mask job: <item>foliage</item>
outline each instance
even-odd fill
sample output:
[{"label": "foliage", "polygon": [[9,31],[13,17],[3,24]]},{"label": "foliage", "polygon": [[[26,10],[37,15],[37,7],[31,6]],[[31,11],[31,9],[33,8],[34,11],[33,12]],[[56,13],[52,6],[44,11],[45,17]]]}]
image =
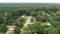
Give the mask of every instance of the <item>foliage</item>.
[{"label": "foliage", "polygon": [[[16,5],[12,4],[12,5],[7,4],[5,7],[5,5],[1,5],[0,8],[0,31],[1,33],[5,33],[7,30],[7,26],[9,25],[13,26],[11,25],[16,25],[18,27],[16,28],[14,33],[16,34],[20,34],[21,33],[20,29],[21,29],[25,30],[23,32],[23,34],[31,34],[35,32],[38,32],[40,34],[60,34],[60,10],[59,6],[54,6],[54,3],[53,5],[49,4],[44,5],[46,4],[35,4],[37,5],[33,4],[28,4],[24,5],[26,4]],[[23,27],[25,22],[26,22],[26,20],[27,18],[20,17],[23,15],[28,16],[32,16],[31,22],[33,22],[33,24],[29,24],[27,27]],[[50,27],[46,26],[41,26],[41,23],[44,23],[47,22],[51,23],[51,26]],[[34,21],[35,19],[35,23]],[[17,20],[17,21],[16,22],[16,20]],[[3,28],[4,28],[4,29],[3,30]]]}]

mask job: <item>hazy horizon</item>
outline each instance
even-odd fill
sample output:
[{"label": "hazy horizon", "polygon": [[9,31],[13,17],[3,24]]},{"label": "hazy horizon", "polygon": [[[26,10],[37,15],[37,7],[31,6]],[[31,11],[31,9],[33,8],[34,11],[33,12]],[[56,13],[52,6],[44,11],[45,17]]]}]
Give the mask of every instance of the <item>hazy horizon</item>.
[{"label": "hazy horizon", "polygon": [[0,3],[60,3],[60,0],[0,0]]}]

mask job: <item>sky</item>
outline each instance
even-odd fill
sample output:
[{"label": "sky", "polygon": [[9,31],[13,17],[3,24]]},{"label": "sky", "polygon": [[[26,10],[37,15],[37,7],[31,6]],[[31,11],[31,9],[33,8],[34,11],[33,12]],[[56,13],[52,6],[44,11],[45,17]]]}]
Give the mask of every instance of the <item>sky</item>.
[{"label": "sky", "polygon": [[0,0],[0,3],[60,3],[60,0]]}]

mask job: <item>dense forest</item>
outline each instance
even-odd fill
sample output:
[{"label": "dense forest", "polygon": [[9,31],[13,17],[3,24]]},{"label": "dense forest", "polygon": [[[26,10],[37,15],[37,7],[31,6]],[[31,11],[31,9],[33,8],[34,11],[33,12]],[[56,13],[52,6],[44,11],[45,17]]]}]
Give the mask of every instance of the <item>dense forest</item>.
[{"label": "dense forest", "polygon": [[[21,4],[17,3],[2,3],[4,4],[0,3],[0,34],[5,34],[7,30],[7,26],[17,25],[16,26],[16,27],[13,33],[11,34],[21,34],[21,31],[22,33],[23,34],[36,34],[34,33],[39,34],[60,34],[60,4],[55,4],[51,3],[53,4],[45,3],[19,3]],[[29,19],[32,21],[28,22],[32,24],[28,24],[25,28],[24,25],[26,22],[27,21],[29,20],[27,20],[30,16],[33,18]],[[20,30],[22,29],[23,31]],[[25,17],[22,17],[23,16]]]}]

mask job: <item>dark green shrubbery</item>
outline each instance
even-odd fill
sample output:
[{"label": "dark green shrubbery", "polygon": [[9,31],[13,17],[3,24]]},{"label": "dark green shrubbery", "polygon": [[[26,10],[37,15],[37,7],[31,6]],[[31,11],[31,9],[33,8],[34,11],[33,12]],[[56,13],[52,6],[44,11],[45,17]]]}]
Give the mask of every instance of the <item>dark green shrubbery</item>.
[{"label": "dark green shrubbery", "polygon": [[[34,33],[45,34],[60,34],[60,8],[56,7],[52,6],[54,7],[50,6],[52,7],[43,6],[45,7],[41,6],[22,6],[24,7],[18,6],[13,6],[15,7],[9,6],[0,6],[0,32],[1,32],[5,33],[7,30],[7,26],[12,25],[16,25],[18,27],[16,28],[14,33],[16,34],[20,34],[21,33],[20,29],[23,28],[24,32],[23,30],[23,34],[30,34]],[[31,22],[32,22],[35,24],[31,24],[26,27],[27,28],[23,27],[26,20],[26,18],[21,18],[22,15],[28,16],[32,16],[33,18],[32,17]],[[41,26],[41,23],[44,23],[47,22],[51,23],[51,26]],[[35,21],[33,20],[35,19]],[[33,22],[37,22],[35,23]],[[17,20],[17,21],[16,22],[16,20]]]}]

